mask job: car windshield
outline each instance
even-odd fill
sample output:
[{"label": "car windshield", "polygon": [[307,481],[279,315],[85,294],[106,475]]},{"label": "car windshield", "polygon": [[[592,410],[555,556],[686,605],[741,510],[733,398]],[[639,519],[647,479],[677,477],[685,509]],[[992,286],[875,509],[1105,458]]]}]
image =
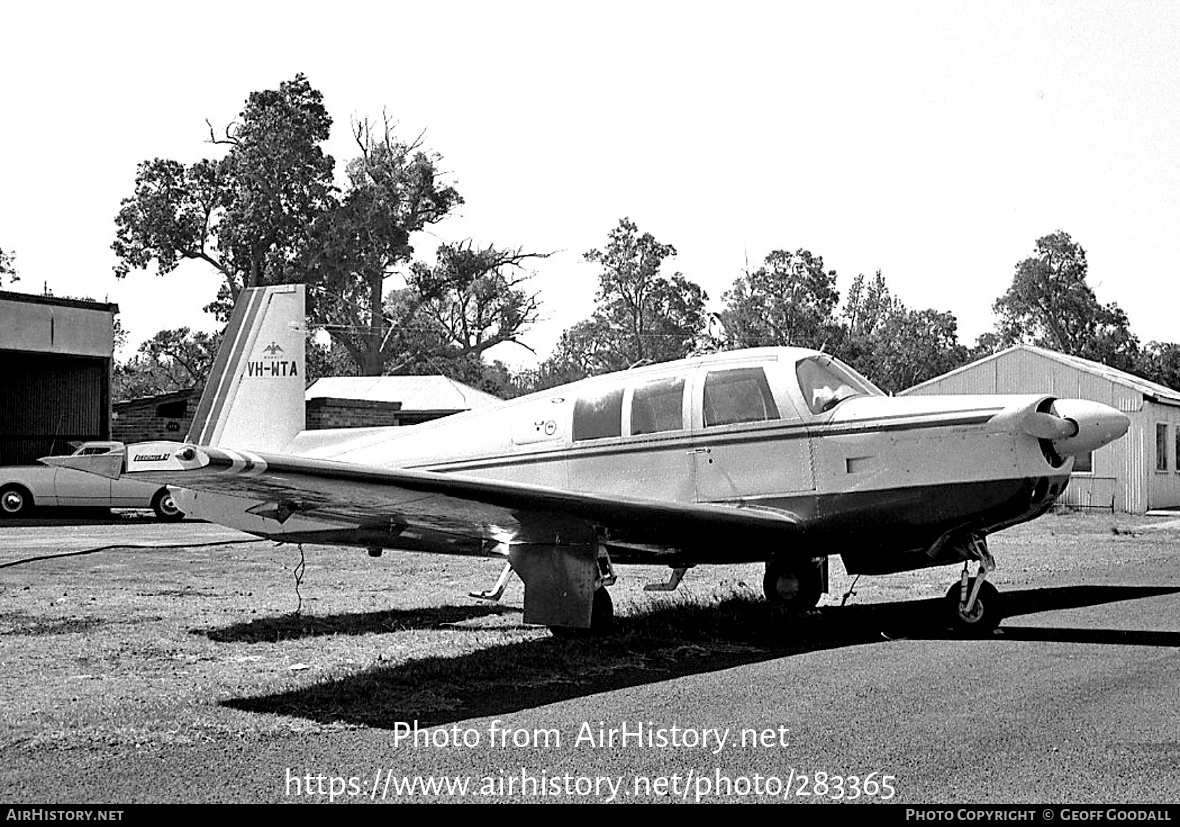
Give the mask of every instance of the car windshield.
[{"label": "car windshield", "polygon": [[83,445],[77,449],[74,455],[79,456],[96,455],[112,453],[118,450],[117,446],[110,444],[100,444],[96,445]]},{"label": "car windshield", "polygon": [[882,391],[851,369],[829,356],[817,355],[800,360],[795,369],[802,395],[812,413],[817,414],[830,410],[846,399],[858,396],[875,396],[884,395]]}]

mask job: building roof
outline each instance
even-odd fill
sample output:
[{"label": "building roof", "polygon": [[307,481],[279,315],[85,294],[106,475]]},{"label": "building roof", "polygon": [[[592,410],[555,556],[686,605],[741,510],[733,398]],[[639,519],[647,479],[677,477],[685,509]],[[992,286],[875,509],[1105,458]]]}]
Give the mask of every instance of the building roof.
[{"label": "building roof", "polygon": [[52,296],[29,294],[11,291],[0,291],[0,300],[31,304],[47,305],[97,311],[108,313],[119,313],[119,307],[117,303],[103,302],[87,299],[58,298]]},{"label": "building roof", "polygon": [[305,392],[305,399],[323,397],[391,402],[401,402],[403,411],[446,410],[451,411],[469,410],[501,403],[497,397],[441,375],[401,375],[372,377],[324,377],[312,384]]},{"label": "building roof", "polygon": [[189,400],[200,396],[203,390],[201,386],[194,386],[189,388],[155,394],[113,401],[112,406],[116,409],[136,404],[158,404],[172,401]]},{"label": "building roof", "polygon": [[1144,396],[1162,402],[1180,405],[1180,392],[1143,378],[1094,361],[1027,344],[1017,344],[931,379],[900,392],[900,395],[906,395],[939,382],[946,377],[959,374],[971,370],[980,365],[993,361],[1015,351],[1029,352],[1091,374],[1099,376],[1111,382],[1136,390]]}]

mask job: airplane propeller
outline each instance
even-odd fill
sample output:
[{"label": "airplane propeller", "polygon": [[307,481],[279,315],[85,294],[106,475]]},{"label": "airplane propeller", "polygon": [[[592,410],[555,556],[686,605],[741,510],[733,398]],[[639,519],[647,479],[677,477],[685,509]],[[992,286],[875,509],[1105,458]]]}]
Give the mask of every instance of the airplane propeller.
[{"label": "airplane propeller", "polygon": [[1077,422],[1046,412],[1034,412],[1027,415],[1023,421],[1023,428],[1026,433],[1037,438],[1053,441],[1066,439],[1076,436],[1080,430]]},{"label": "airplane propeller", "polygon": [[1070,399],[1058,399],[1054,404],[1054,413],[1034,412],[1027,414],[1022,422],[1023,430],[1034,437],[1051,441],[1056,452],[1061,455],[1075,455],[1095,450],[1121,436],[1128,430],[1130,420],[1126,415],[1103,404],[1086,400]]}]

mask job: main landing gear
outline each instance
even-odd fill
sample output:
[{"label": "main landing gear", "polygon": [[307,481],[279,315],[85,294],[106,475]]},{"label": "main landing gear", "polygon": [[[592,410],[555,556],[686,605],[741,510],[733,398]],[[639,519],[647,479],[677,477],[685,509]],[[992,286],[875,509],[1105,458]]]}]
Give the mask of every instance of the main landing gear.
[{"label": "main landing gear", "polygon": [[968,540],[967,551],[980,562],[976,577],[969,577],[966,561],[959,581],[951,586],[943,600],[949,620],[956,632],[974,636],[987,635],[996,628],[1002,619],[1002,603],[999,592],[987,579],[988,574],[996,568],[995,562],[987,548],[985,538],[973,537]]},{"label": "main landing gear", "polygon": [[598,573],[595,582],[595,589],[592,606],[591,622],[589,630],[573,629],[562,627],[550,627],[556,636],[563,636],[564,631],[597,636],[610,634],[614,628],[614,614],[613,601],[606,587],[616,584],[617,578],[609,554],[604,546],[599,546],[597,560]]},{"label": "main landing gear", "polygon": [[826,591],[826,558],[819,560],[780,559],[767,561],[763,583],[763,590],[768,602],[793,612],[806,612],[816,607],[822,593]]},{"label": "main landing gear", "polygon": [[591,622],[589,628],[579,628],[564,626],[549,626],[551,633],[556,638],[569,639],[605,636],[614,631],[614,614],[613,601],[607,587],[614,584],[617,578],[611,567],[609,557],[603,552],[599,559],[600,573],[597,579],[592,604]]}]

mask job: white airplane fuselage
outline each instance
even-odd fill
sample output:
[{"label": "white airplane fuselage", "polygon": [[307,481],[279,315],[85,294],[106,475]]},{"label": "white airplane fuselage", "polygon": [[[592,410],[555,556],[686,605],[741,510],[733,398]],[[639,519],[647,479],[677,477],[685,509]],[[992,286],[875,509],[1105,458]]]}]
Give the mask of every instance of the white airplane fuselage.
[{"label": "white airplane fuselage", "polygon": [[[1073,456],[1056,456],[1020,426],[1024,416],[1053,403],[1050,396],[887,397],[832,358],[797,348],[768,348],[711,355],[598,377],[476,411],[409,427],[302,431],[281,451],[285,454],[379,467],[417,469],[525,483],[563,490],[686,503],[715,503],[782,510],[800,518],[814,555],[841,554],[851,572],[883,573],[959,561],[955,539],[987,533],[1040,515],[1066,489]],[[859,382],[858,393],[823,410],[806,397],[799,366],[804,361],[835,366]],[[741,409],[720,416],[708,412],[707,383],[735,376],[747,379],[771,398],[746,405],[765,418],[744,422]],[[683,563],[768,560],[782,549],[722,547],[714,544],[663,550]],[[307,535],[311,528],[299,519],[288,525],[258,521],[235,504],[239,527],[273,536]],[[231,518],[206,495],[203,502],[183,504],[193,512],[224,523]],[[677,389],[664,395],[654,423],[644,389]],[[636,555],[622,545],[611,552],[618,561],[652,560],[652,547]],[[403,537],[389,539],[389,546],[413,545]],[[377,542],[367,535],[352,539],[357,545]],[[586,401],[605,400],[597,409]]]}]

